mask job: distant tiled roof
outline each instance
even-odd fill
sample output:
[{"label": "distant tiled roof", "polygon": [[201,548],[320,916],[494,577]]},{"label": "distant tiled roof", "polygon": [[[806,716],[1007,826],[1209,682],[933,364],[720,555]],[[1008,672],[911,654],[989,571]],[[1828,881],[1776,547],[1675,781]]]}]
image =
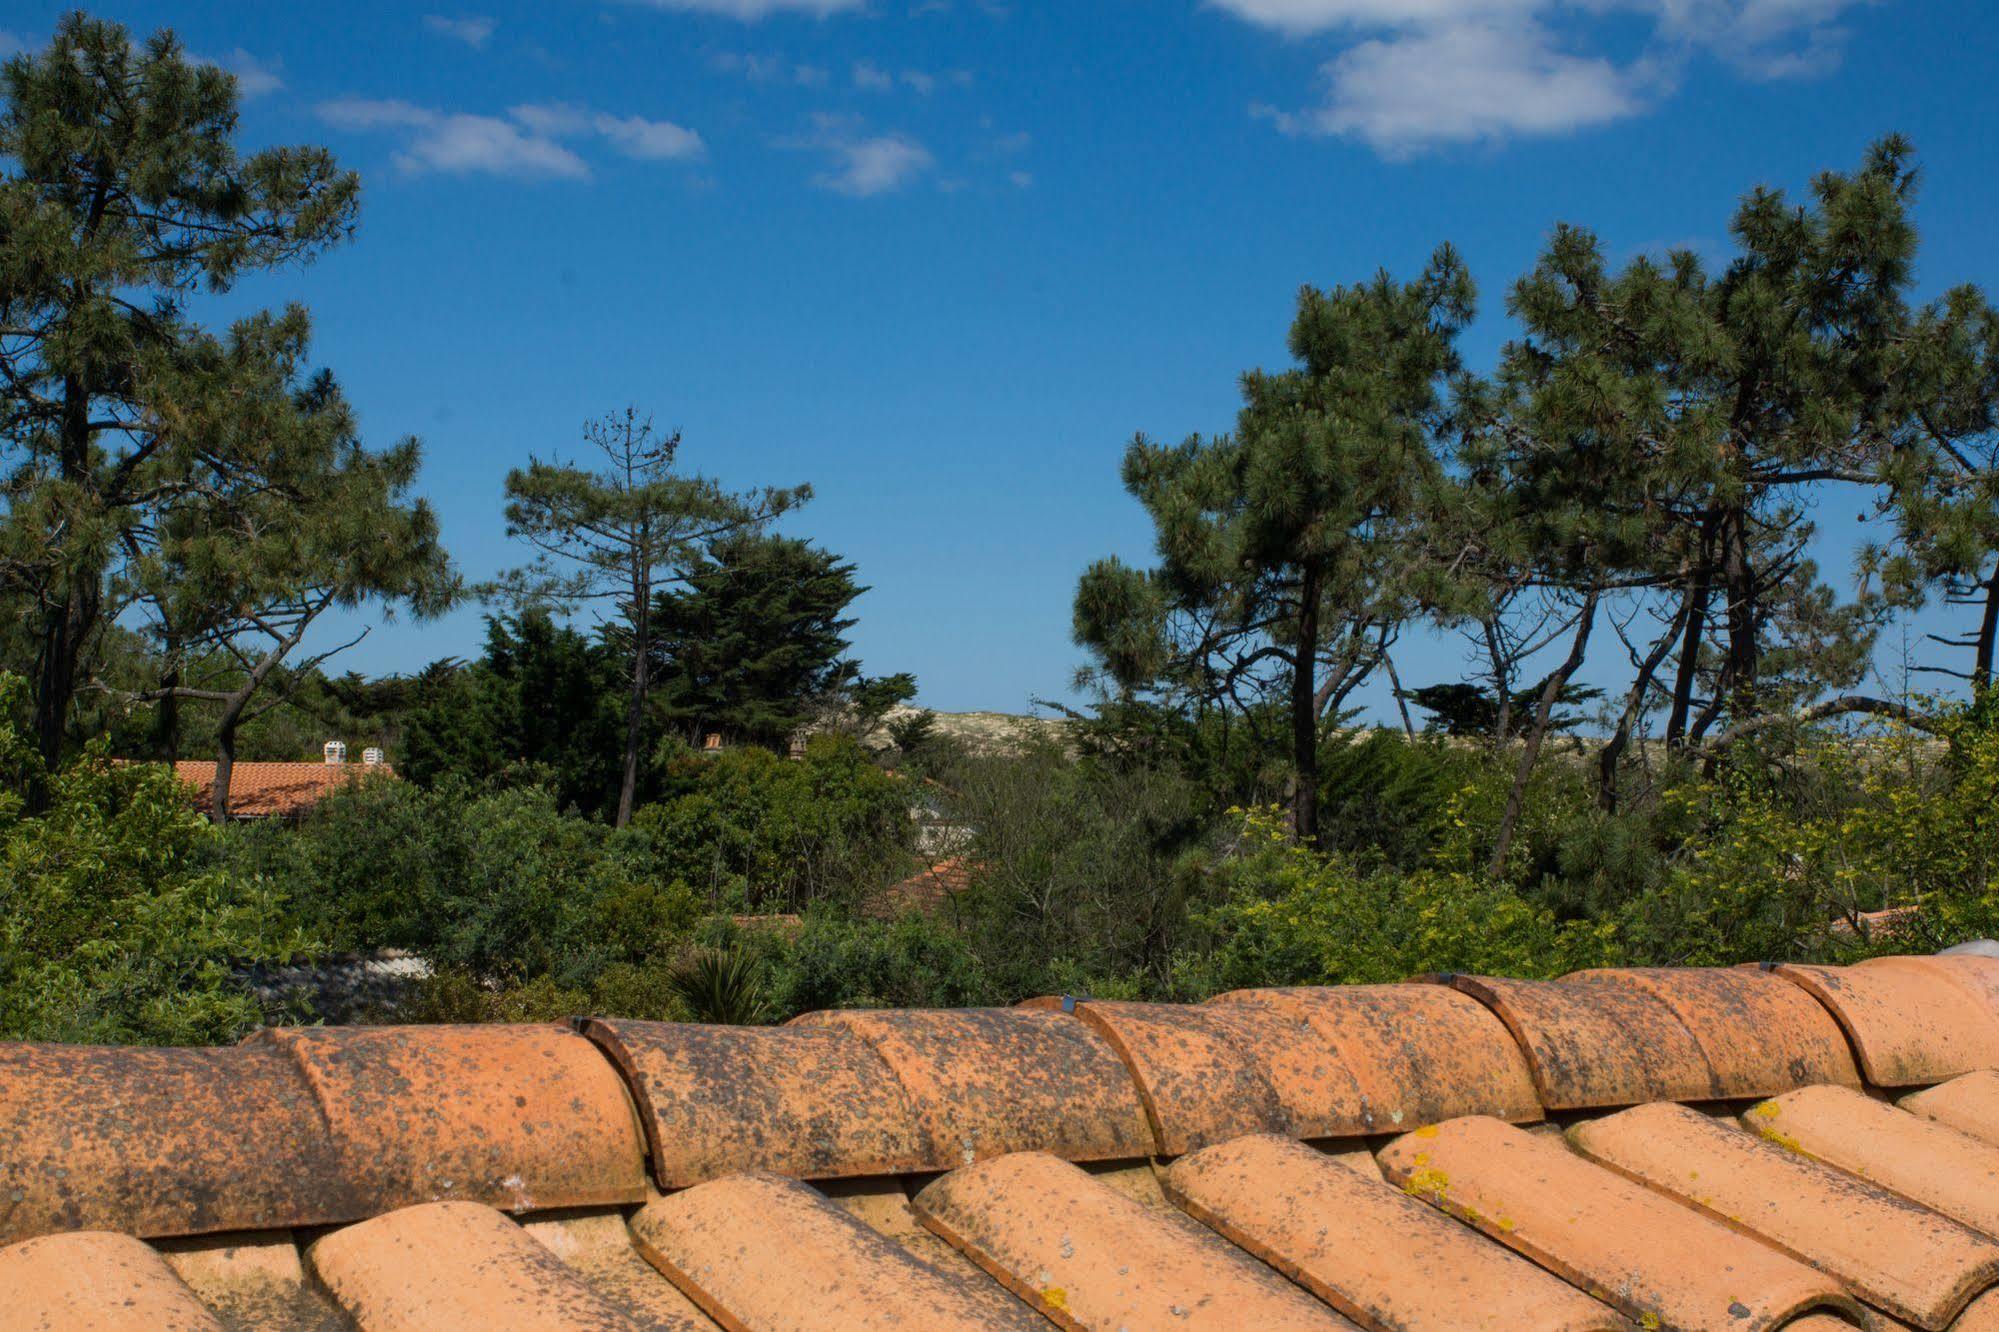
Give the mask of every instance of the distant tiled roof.
[{"label": "distant tiled roof", "polygon": [[562,1025],[279,1029],[215,1050],[0,1046],[0,1328],[1035,1328],[1718,1329],[1999,1327],[1999,958],[1963,956],[1877,958],[1854,966],[1595,971],[1544,982],[1445,976],[1392,985],[1238,991],[1192,1006],[1043,998],[1011,1009],[819,1012],[770,1029],[591,1019]]},{"label": "distant tiled roof", "polygon": [[908,912],[934,916],[945,910],[950,902],[970,886],[973,867],[963,857],[952,857],[932,864],[905,879],[878,891],[863,904],[862,914],[879,919],[890,919]]},{"label": "distant tiled roof", "polygon": [[[302,814],[331,792],[365,778],[395,776],[389,764],[302,762],[237,762],[232,765],[229,793],[229,814],[236,818],[281,817]],[[191,788],[199,806],[206,810],[211,798],[217,764],[212,761],[180,761],[173,764],[176,775]]]}]

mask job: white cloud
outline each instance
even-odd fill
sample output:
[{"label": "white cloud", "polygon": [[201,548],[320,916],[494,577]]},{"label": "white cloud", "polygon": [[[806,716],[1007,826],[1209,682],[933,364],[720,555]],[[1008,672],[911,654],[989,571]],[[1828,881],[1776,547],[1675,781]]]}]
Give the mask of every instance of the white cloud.
[{"label": "white cloud", "polygon": [[895,81],[893,76],[867,60],[855,62],[852,68],[852,79],[855,87],[871,91],[889,91],[893,89]]},{"label": "white cloud", "polygon": [[1023,189],[1030,188],[1033,184],[1033,177],[1031,173],[1023,170],[1015,170],[1009,174],[1009,180],[1016,188]]},{"label": "white cloud", "polygon": [[[1286,131],[1356,138],[1390,157],[1405,157],[1436,146],[1571,132],[1642,114],[1671,91],[1669,74],[1692,52],[1707,52],[1754,79],[1809,77],[1837,65],[1844,34],[1834,24],[1841,13],[1871,0],[1207,0],[1212,7],[1293,38],[1331,34],[1344,45],[1320,67],[1326,91],[1321,104],[1301,110],[1251,109]],[[1614,57],[1607,49],[1610,39],[1635,33],[1642,39],[1640,49]]]},{"label": "white cloud", "polygon": [[793,84],[803,87],[824,86],[829,80],[829,72],[823,67],[793,62],[781,56],[723,51],[711,57],[710,65],[718,71],[739,75],[756,84]]},{"label": "white cloud", "polygon": [[496,19],[484,16],[470,16],[454,18],[435,14],[426,14],[423,19],[423,26],[432,33],[460,42],[475,49],[483,49],[498,27]]},{"label": "white cloud", "polygon": [[239,94],[246,99],[261,97],[282,89],[284,84],[275,64],[267,64],[239,46],[221,58],[191,57],[200,63],[208,64],[227,71],[235,76]]},{"label": "white cloud", "polygon": [[630,157],[645,160],[681,160],[702,157],[706,145],[698,133],[667,121],[656,121],[637,116],[623,118],[599,113],[592,121],[593,128],[621,152]]},{"label": "white cloud", "polygon": [[706,153],[700,134],[675,124],[637,116],[619,117],[565,104],[524,104],[509,109],[505,117],[442,112],[400,100],[341,99],[320,104],[319,113],[331,125],[354,130],[402,130],[405,139],[394,160],[404,171],[579,179],[592,175],[588,162],[566,141],[592,137],[628,158],[653,161],[697,159]]},{"label": "white cloud", "polygon": [[864,0],[638,0],[652,7],[665,10],[709,14],[746,21],[755,21],[780,13],[798,13],[822,18],[835,13],[858,10],[863,7]]},{"label": "white cloud", "polygon": [[935,165],[933,156],[922,143],[899,132],[868,134],[857,119],[820,114],[814,117],[812,133],[781,141],[779,146],[815,150],[827,155],[828,168],[812,176],[814,185],[853,197],[866,197],[898,190]]}]

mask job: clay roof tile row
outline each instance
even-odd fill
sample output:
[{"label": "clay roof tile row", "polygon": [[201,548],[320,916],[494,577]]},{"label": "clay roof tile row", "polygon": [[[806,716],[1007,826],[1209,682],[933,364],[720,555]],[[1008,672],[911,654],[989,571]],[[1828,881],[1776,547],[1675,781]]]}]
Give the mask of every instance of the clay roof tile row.
[{"label": "clay roof tile row", "polygon": [[1586,972],[1547,982],[1436,976],[1413,984],[1235,992],[1198,1005],[1043,1000],[1014,1009],[821,1013],[770,1029],[596,1020],[560,1025],[268,1031],[228,1050],[146,1050],[0,1044],[0,1246],[0,1327],[377,1328],[483,1325],[538,1328],[1144,1327],[1597,1328],[1999,1328],[1999,960],[1889,958],[1852,967]]}]

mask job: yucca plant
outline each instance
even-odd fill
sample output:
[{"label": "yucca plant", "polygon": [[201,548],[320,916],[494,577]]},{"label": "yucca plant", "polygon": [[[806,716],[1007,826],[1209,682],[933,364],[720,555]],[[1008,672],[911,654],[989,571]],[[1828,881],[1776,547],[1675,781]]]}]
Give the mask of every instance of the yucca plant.
[{"label": "yucca plant", "polygon": [[767,991],[763,961],[745,948],[694,948],[675,965],[669,979],[669,989],[690,1020],[705,1023],[740,1025],[760,1025],[771,1021],[774,1013]]}]

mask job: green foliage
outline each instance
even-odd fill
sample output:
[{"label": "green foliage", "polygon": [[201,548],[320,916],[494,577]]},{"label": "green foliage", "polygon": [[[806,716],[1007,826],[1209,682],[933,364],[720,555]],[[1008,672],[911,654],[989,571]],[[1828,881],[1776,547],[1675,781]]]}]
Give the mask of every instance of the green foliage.
[{"label": "green foliage", "polygon": [[836,702],[858,677],[859,666],[844,656],[849,645],[843,633],[855,622],[842,614],[865,589],[854,580],[854,566],[802,540],[744,532],[716,541],[687,573],[684,586],[659,594],[654,607],[654,675],[659,712],[691,739],[716,731],[731,739],[779,745],[812,716]]},{"label": "green foliage", "polygon": [[[0,798],[0,1038],[75,1042],[178,1044],[230,1042],[264,1019],[260,1006],[235,980],[235,969],[243,963],[287,957],[308,941],[285,921],[282,897],[264,880],[231,878],[211,865],[215,832],[189,806],[185,789],[162,767],[112,765],[99,745],[54,776],[44,812],[24,817],[17,787]],[[0,720],[0,762],[16,779],[37,764],[25,739],[10,721]],[[20,699],[19,679],[0,675],[0,718]]]},{"label": "green foliage", "polygon": [[679,960],[670,972],[670,992],[691,1021],[715,1024],[760,1025],[771,1020],[772,1011],[763,959],[741,946],[729,948],[696,947]]},{"label": "green foliage", "polygon": [[892,881],[907,869],[910,831],[908,784],[876,766],[858,744],[844,736],[814,736],[800,760],[783,759],[759,747],[737,747],[708,755],[670,747],[662,759],[662,798],[641,810],[631,831],[654,849],[666,873],[692,890],[714,912],[792,912],[820,902],[855,903],[862,893]]},{"label": "green foliage", "polygon": [[956,1007],[995,1002],[999,997],[987,987],[979,955],[963,934],[942,924],[911,915],[890,923],[844,920],[816,913],[794,934],[765,936],[764,944],[771,958],[771,988],[775,1010],[786,1017],[814,1010],[848,1007]]}]

